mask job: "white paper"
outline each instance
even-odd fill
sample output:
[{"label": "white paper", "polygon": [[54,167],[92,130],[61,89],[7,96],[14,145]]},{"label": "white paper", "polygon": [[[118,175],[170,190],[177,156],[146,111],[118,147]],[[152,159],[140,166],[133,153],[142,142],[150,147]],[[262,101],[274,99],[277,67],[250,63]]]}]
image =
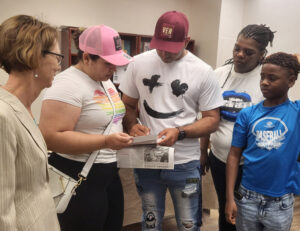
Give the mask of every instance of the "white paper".
[{"label": "white paper", "polygon": [[174,169],[174,148],[162,146],[159,146],[155,144],[150,144],[146,145],[134,145],[117,151],[117,164],[119,168],[137,168],[158,169]]},{"label": "white paper", "polygon": [[153,144],[157,144],[158,140],[156,135],[149,135],[145,136],[139,136],[133,137],[133,141],[132,145],[142,145]]}]

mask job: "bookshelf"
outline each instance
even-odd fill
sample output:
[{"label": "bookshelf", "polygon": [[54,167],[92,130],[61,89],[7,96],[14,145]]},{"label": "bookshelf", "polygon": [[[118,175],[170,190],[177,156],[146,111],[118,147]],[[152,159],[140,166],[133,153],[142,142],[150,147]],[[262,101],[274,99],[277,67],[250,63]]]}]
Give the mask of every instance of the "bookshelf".
[{"label": "bookshelf", "polygon": [[[152,36],[148,35],[133,34],[127,33],[123,33],[121,32],[119,33],[122,40],[122,44],[124,44],[124,49],[129,55],[133,56],[144,52],[150,50],[150,42],[152,38]],[[187,48],[190,52],[194,53],[195,40],[190,40],[189,44],[188,44]],[[127,52],[130,51],[129,53]]]},{"label": "bookshelf", "polygon": [[[83,28],[67,26],[61,26],[61,50],[65,57],[62,62],[61,66],[63,71],[70,66],[77,63],[77,54],[78,50],[76,44],[78,44],[78,41],[74,41],[73,36],[76,32],[77,34],[79,30],[85,29]],[[143,52],[150,50],[150,43],[152,36],[148,35],[135,34],[131,33],[127,33],[119,32],[120,36],[122,40],[122,45],[125,52],[130,55],[134,56]],[[194,49],[195,41],[191,39],[187,47],[188,50],[193,53]]]},{"label": "bookshelf", "polygon": [[70,66],[76,64],[77,62],[77,53],[78,51],[76,43],[73,38],[73,35],[78,32],[79,28],[78,27],[74,27],[62,26],[61,28],[60,26],[61,32],[61,49],[63,56],[64,54],[64,58],[62,61],[62,65],[61,63],[62,70],[64,70]]},{"label": "bookshelf", "polygon": [[122,44],[125,52],[130,55],[133,56],[134,56],[143,52],[150,50],[150,42],[152,37],[153,36],[136,34],[124,33],[121,32],[119,33],[122,40]]}]

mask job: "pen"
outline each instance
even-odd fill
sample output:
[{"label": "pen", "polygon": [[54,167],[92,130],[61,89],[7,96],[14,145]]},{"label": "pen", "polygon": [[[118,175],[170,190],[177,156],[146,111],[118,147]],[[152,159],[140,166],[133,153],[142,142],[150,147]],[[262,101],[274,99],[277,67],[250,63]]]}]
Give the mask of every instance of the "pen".
[{"label": "pen", "polygon": [[139,118],[136,118],[136,119],[138,123],[138,124],[142,125],[142,124]]},{"label": "pen", "polygon": [[139,118],[136,118],[137,121],[139,125],[143,126],[143,128],[139,131],[143,132],[145,136],[149,135],[150,133],[150,132],[149,128],[148,128],[142,124]]}]

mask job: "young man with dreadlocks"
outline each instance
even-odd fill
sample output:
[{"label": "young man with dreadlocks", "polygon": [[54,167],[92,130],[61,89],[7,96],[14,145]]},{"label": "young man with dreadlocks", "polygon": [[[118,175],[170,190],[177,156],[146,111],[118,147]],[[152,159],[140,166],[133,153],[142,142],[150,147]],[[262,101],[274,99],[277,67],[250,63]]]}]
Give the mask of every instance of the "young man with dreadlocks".
[{"label": "young man with dreadlocks", "polygon": [[[228,157],[226,169],[227,186],[226,191],[226,208],[225,212],[227,221],[233,224],[236,223],[236,227],[238,231],[260,231],[264,230],[281,231],[289,231],[292,222],[294,198],[293,194],[300,194],[300,164],[297,160],[300,149],[300,100],[293,102],[288,99],[288,90],[294,85],[300,70],[300,65],[296,57],[285,53],[280,52],[268,56],[263,62],[261,73],[260,88],[265,100],[254,106],[243,109],[238,115],[234,128],[232,140],[232,145]],[[241,155],[244,159],[244,163],[241,184],[238,191],[234,191],[235,183],[238,171]]]},{"label": "young man with dreadlocks", "polygon": [[[260,79],[261,63],[267,52],[266,48],[273,40],[274,34],[269,28],[264,25],[255,25],[249,25],[243,28],[238,35],[233,51],[233,58],[227,61],[225,65],[215,70],[217,76],[221,87],[225,104],[220,110],[221,115],[221,119],[218,130],[208,137],[201,138],[201,164],[202,174],[205,174],[204,170],[210,166],[212,175],[218,198],[219,206],[219,231],[236,231],[235,226],[226,222],[225,215],[226,189],[226,161],[230,147],[233,128],[237,115],[241,109],[260,102],[263,98],[258,86]],[[208,148],[209,138],[211,143],[210,155],[208,159]],[[237,183],[237,187],[239,186],[241,171],[240,167]]]}]

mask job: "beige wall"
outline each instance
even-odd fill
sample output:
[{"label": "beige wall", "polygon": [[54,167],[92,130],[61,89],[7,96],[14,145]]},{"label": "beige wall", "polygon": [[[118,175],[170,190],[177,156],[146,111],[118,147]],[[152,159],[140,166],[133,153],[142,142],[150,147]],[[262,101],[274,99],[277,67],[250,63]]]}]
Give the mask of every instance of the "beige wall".
[{"label": "beige wall", "polygon": [[[178,10],[184,12],[190,20],[190,34],[192,39],[195,39],[195,50],[197,55],[213,67],[222,65],[224,61],[232,56],[232,49],[237,34],[243,26],[252,23],[265,23],[273,29],[277,31],[275,35],[274,45],[269,52],[274,52],[280,50],[293,53],[300,53],[300,43],[298,42],[300,35],[299,29],[297,30],[299,21],[297,15],[300,10],[300,1],[296,0],[181,0],[85,0],[83,5],[83,0],[13,0],[1,0],[0,17],[0,22],[13,15],[20,14],[30,14],[53,25],[88,26],[102,23],[110,26],[121,32],[145,34],[152,35],[157,18],[164,12],[170,10]],[[291,91],[291,98],[296,99],[300,99],[300,80]],[[40,104],[40,98],[33,106],[33,111],[36,117],[39,118]],[[7,74],[0,69],[0,84],[6,83]]]},{"label": "beige wall", "polygon": [[[269,54],[280,51],[291,53],[300,53],[300,35],[299,24],[300,0],[222,0],[218,45],[217,66],[221,66],[227,58],[232,57],[232,51],[238,32],[245,26],[249,24],[265,24],[270,27],[273,31],[277,31],[274,38],[273,47],[268,47]],[[295,85],[290,91],[290,98],[294,100],[296,99],[300,99],[300,81],[298,80]]]},{"label": "beige wall", "polygon": [[[192,38],[196,40],[196,45],[199,47],[198,52],[202,58],[207,59],[211,65],[215,65],[216,53],[216,47],[219,19],[221,0],[84,0],[50,0],[13,0],[1,0],[0,17],[0,22],[9,17],[16,14],[29,14],[37,17],[42,20],[46,21],[53,25],[59,26],[63,25],[74,26],[81,26],[85,27],[97,24],[105,24],[112,27],[120,32],[144,34],[152,35],[153,33],[156,21],[160,15],[166,11],[173,10],[179,10],[186,14],[190,22],[190,34]],[[214,52],[209,52],[211,48]]]},{"label": "beige wall", "polygon": [[216,67],[216,63],[218,38],[220,18],[221,4],[221,0],[192,0],[190,15],[191,27],[191,34],[192,38],[196,40],[196,54],[202,59],[209,64],[214,68]]},{"label": "beige wall", "polygon": [[39,0],[1,0],[0,19],[1,21],[10,16],[21,13],[30,14],[58,26],[62,25],[83,26],[88,26],[102,23],[112,27],[121,32],[126,32],[152,34],[156,19],[164,12],[170,10],[179,10],[189,15],[191,0],[107,0]]},{"label": "beige wall", "polygon": [[[281,51],[294,54],[295,53],[300,53],[300,34],[299,25],[300,21],[299,17],[300,7],[300,0],[250,0],[252,1],[247,0],[245,6],[246,10],[244,16],[244,24],[254,23],[265,24],[269,26],[273,31],[276,31],[272,48],[269,48],[269,54],[276,52]],[[300,80],[298,79],[294,87],[290,90],[289,94],[291,99],[300,99]]]},{"label": "beige wall", "polygon": [[[190,22],[190,36],[195,40],[196,50],[197,54],[211,65],[215,66],[217,47],[217,38],[219,18],[219,11],[221,0],[126,0],[50,0],[1,0],[0,17],[0,22],[11,16],[18,14],[27,14],[32,15],[53,25],[59,26],[63,25],[74,26],[88,26],[98,24],[105,24],[114,28],[120,32],[144,34],[152,35],[154,30],[155,24],[159,16],[166,11],[173,10],[177,10],[186,14]],[[39,120],[40,110],[40,97],[33,106],[33,112],[38,121]],[[6,83],[7,74],[0,69],[0,84]]]},{"label": "beige wall", "polygon": [[222,66],[226,60],[232,57],[232,49],[234,44],[236,40],[237,35],[243,26],[243,22],[242,21],[244,13],[244,0],[223,0],[222,2],[220,15],[220,19],[219,34],[218,40],[217,61],[217,67]]}]

